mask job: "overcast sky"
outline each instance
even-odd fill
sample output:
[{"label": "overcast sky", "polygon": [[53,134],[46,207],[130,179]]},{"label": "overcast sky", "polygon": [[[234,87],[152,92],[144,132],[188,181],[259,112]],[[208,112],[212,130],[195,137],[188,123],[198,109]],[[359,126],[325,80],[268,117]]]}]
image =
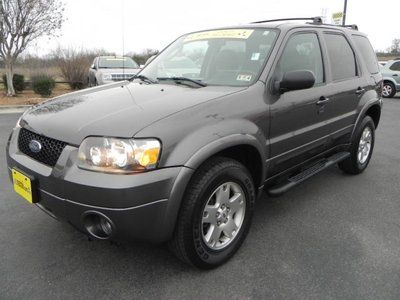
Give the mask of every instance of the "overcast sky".
[{"label": "overcast sky", "polygon": [[[258,20],[288,17],[300,17],[319,16],[325,11],[329,21],[333,12],[337,12],[343,9],[343,0],[247,0],[243,1],[233,0],[203,0],[199,1],[157,0],[138,1],[134,0],[64,0],[66,7],[66,21],[62,29],[60,37],[49,40],[45,38],[29,49],[30,52],[40,55],[48,53],[59,45],[63,46],[82,47],[90,49],[103,49],[121,54],[123,47],[123,37],[124,35],[125,52],[137,52],[147,48],[161,49],[182,34],[192,31],[228,25],[239,25]],[[390,46],[394,38],[400,38],[400,28],[398,22],[400,7],[400,0],[383,0],[379,1],[365,0],[348,0],[348,24],[357,24],[362,31],[368,34],[375,49],[383,50]]]}]

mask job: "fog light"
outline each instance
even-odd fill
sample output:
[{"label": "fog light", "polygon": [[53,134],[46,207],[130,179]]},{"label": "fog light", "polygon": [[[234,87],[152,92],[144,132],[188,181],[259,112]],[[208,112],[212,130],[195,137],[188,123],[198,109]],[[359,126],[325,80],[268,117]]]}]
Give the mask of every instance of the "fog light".
[{"label": "fog light", "polygon": [[100,219],[100,224],[101,228],[107,236],[110,236],[112,233],[112,224],[106,219],[102,217]]},{"label": "fog light", "polygon": [[102,214],[94,211],[90,211],[85,213],[83,219],[83,224],[88,233],[93,237],[97,239],[109,239],[113,234],[115,229],[113,224],[109,218]]}]

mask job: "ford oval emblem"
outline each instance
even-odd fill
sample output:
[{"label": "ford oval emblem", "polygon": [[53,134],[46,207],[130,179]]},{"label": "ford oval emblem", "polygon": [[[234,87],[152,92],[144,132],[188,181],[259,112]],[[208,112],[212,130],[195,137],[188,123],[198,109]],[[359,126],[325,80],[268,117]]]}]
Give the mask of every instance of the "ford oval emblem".
[{"label": "ford oval emblem", "polygon": [[34,153],[39,153],[42,149],[42,145],[39,141],[35,140],[31,140],[29,143],[29,149]]}]

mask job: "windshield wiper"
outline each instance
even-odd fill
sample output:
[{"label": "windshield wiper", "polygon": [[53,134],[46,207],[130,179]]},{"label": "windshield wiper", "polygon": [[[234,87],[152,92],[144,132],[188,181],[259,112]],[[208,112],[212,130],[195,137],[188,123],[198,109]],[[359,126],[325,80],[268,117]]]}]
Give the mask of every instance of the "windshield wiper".
[{"label": "windshield wiper", "polygon": [[131,81],[135,79],[140,79],[142,81],[153,84],[157,83],[157,82],[151,79],[144,75],[142,75],[138,74],[140,75],[135,75],[130,78],[129,81]]},{"label": "windshield wiper", "polygon": [[202,87],[206,87],[207,85],[207,84],[199,80],[189,78],[185,77],[157,77],[157,80],[161,81],[166,80],[170,80],[174,81],[178,83],[183,81],[184,82],[190,82]]}]

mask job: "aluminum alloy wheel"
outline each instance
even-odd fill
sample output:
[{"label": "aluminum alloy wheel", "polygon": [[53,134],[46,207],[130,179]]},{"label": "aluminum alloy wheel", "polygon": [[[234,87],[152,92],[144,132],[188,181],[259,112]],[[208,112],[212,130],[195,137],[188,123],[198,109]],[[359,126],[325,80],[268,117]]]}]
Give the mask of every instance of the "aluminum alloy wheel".
[{"label": "aluminum alloy wheel", "polygon": [[385,97],[389,97],[391,94],[393,90],[392,91],[392,86],[390,85],[384,85],[382,89],[382,95]]},{"label": "aluminum alloy wheel", "polygon": [[238,183],[231,182],[226,182],[218,187],[212,194],[205,205],[202,216],[202,237],[205,244],[212,250],[220,250],[228,246],[237,236],[237,234],[240,230],[244,219],[246,207],[246,201],[244,192]]},{"label": "aluminum alloy wheel", "polygon": [[364,164],[367,160],[369,156],[371,150],[372,142],[372,131],[369,127],[365,127],[361,136],[359,144],[357,157],[359,162],[359,163]]}]

